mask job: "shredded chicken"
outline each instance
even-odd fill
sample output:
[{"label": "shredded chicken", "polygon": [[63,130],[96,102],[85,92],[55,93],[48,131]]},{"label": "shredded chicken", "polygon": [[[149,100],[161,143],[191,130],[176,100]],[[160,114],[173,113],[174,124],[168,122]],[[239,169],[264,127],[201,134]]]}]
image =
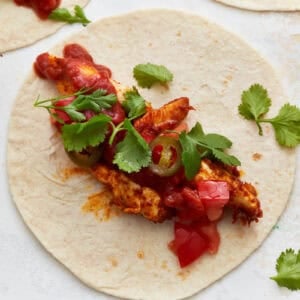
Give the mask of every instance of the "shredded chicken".
[{"label": "shredded chicken", "polygon": [[146,113],[135,121],[134,124],[135,129],[148,141],[155,137],[165,130],[171,130],[177,127],[186,117],[190,109],[194,109],[189,105],[189,99],[186,97],[182,97],[173,100],[167,103],[158,109],[154,109],[149,106]]},{"label": "shredded chicken", "polygon": [[93,168],[92,171],[93,175],[101,182],[105,184],[110,190],[113,196],[112,203],[126,213],[133,214],[140,214],[149,220],[156,222],[162,222],[171,216],[171,212],[170,209],[164,206],[162,198],[157,192],[150,188],[140,186],[131,180],[123,173],[110,168],[104,165],[100,164]]}]

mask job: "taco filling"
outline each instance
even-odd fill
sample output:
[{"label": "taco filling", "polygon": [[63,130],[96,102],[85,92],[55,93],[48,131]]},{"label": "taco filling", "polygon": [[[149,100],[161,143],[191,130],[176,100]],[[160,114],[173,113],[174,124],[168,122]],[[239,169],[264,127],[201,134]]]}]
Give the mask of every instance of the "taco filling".
[{"label": "taco filling", "polygon": [[174,219],[174,238],[169,244],[169,248],[177,255],[181,268],[189,265],[205,253],[214,254],[218,251],[220,240],[217,226],[227,208],[232,211],[232,222],[247,225],[257,221],[263,216],[255,187],[251,183],[242,182],[238,159],[224,152],[232,143],[226,138],[217,134],[205,134],[199,122],[192,128],[187,127],[185,120],[190,110],[195,109],[190,105],[188,97],[179,97],[158,108],[154,108],[144,100],[135,87],[131,89],[122,86],[112,79],[112,73],[108,67],[95,63],[90,54],[79,44],[69,44],[64,47],[62,58],[46,53],[40,54],[35,61],[34,68],[38,77],[54,81],[60,96],[54,99],[38,100],[34,106],[45,107],[51,115],[51,121],[62,136],[66,152],[71,160],[81,167],[87,168],[95,178],[105,185],[112,195],[111,205],[115,205],[125,213],[141,215],[149,221],[160,223],[170,219]]}]

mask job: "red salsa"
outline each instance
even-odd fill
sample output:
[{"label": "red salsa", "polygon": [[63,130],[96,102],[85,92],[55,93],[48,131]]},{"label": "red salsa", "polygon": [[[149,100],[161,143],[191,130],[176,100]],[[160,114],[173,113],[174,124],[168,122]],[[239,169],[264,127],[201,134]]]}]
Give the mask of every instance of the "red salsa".
[{"label": "red salsa", "polygon": [[39,17],[39,18],[43,19],[47,19],[50,13],[60,5],[61,0],[14,0],[14,2],[18,5],[27,7],[32,8]]}]

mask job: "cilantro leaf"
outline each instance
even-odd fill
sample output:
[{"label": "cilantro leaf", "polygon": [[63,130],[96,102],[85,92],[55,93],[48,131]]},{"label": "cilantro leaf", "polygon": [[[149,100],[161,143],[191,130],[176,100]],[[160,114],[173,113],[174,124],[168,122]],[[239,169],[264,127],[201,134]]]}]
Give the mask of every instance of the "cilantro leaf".
[{"label": "cilantro leaf", "polygon": [[277,116],[269,119],[265,119],[264,116],[269,110],[271,104],[271,100],[269,99],[267,91],[260,84],[256,84],[251,86],[248,90],[243,92],[242,97],[242,102],[238,108],[240,114],[246,119],[255,121],[259,129],[259,134],[262,135],[263,131],[260,123],[269,123],[272,125],[275,132],[275,136],[277,141],[281,146],[290,147],[296,147],[300,142],[300,109],[297,107],[287,103],[281,108]]},{"label": "cilantro leaf", "polygon": [[182,162],[184,166],[187,179],[191,179],[196,175],[199,170],[201,162],[202,157],[197,145],[197,141],[196,140],[197,136],[201,136],[204,134],[201,126],[198,122],[187,135],[187,133],[186,132],[182,132],[179,136],[179,140],[182,147]]},{"label": "cilantro leaf", "polygon": [[151,151],[149,146],[143,138],[139,134],[135,129],[128,119],[125,119],[123,127],[127,130],[126,136],[125,136],[124,140],[117,144],[116,150],[116,154],[113,161],[119,168],[119,169],[129,173],[138,172],[142,167],[146,167],[150,164],[151,160]]},{"label": "cilantro leaf", "polygon": [[75,23],[80,23],[84,26],[85,26],[92,21],[88,20],[84,13],[83,9],[78,5],[77,4],[74,8],[74,15],[70,14],[72,13],[67,9],[65,8],[56,8],[56,9],[52,11],[48,17],[49,19],[68,23],[72,24]]},{"label": "cilantro leaf", "polygon": [[268,96],[268,91],[258,84],[254,84],[247,90],[242,93],[242,102],[238,108],[240,114],[246,119],[251,120],[255,120],[259,129],[259,134],[262,135],[262,129],[258,121],[260,117],[268,112],[271,105],[271,100]]},{"label": "cilantro leaf", "polygon": [[103,142],[108,129],[108,125],[111,120],[110,117],[103,114],[92,117],[89,121],[83,123],[67,124],[62,127],[62,136],[65,148],[68,151],[75,151],[80,152],[85,148],[89,146],[96,146]]},{"label": "cilantro leaf", "polygon": [[300,249],[297,254],[293,249],[287,249],[286,251],[281,253],[281,254],[277,260],[276,268],[277,272],[276,276],[271,277],[272,280],[276,281],[278,285],[282,287],[286,287],[291,290],[296,290],[300,289]]},{"label": "cilantro leaf", "polygon": [[130,119],[134,119],[142,115],[146,112],[146,104],[144,99],[139,93],[135,87],[133,87],[133,89],[129,91],[127,91],[124,95],[125,99],[122,103],[122,105]]},{"label": "cilantro leaf", "polygon": [[228,154],[217,149],[211,149],[211,152],[214,157],[220,161],[227,165],[235,166],[239,166],[241,164],[239,160],[234,156]]},{"label": "cilantro leaf", "polygon": [[96,113],[100,113],[101,109],[105,109],[109,108],[114,104],[116,103],[117,99],[116,95],[114,94],[110,94],[106,95],[106,90],[105,90],[100,89],[95,91],[91,94],[82,94],[78,95],[74,101],[68,105],[63,108],[67,110],[71,109],[79,111],[87,110],[91,110],[95,112]]},{"label": "cilantro leaf", "polygon": [[279,113],[276,117],[262,121],[263,122],[268,122],[272,124],[274,129],[277,142],[281,145],[289,147],[293,147],[297,146],[300,142],[300,109],[295,106],[291,105],[287,103],[280,109]]},{"label": "cilantro leaf", "polygon": [[200,168],[202,158],[212,156],[216,159],[228,165],[233,165],[235,166],[240,165],[240,161],[236,157],[229,155],[223,151],[231,147],[232,143],[230,140],[223,136],[218,134],[204,134],[202,127],[200,123],[196,123],[189,133],[182,132],[179,136],[179,140],[183,149],[182,154],[182,162],[185,169],[185,174],[188,179],[192,179],[196,175]]},{"label": "cilantro leaf", "polygon": [[232,142],[227,138],[221,135],[217,134],[205,134],[207,135],[203,135],[203,137],[198,137],[199,141],[203,143],[212,148],[222,149],[226,149],[231,147],[232,146]]},{"label": "cilantro leaf", "polygon": [[133,72],[134,77],[137,81],[139,86],[143,87],[144,88],[149,88],[156,83],[159,83],[164,84],[173,80],[173,75],[165,66],[161,65],[157,65],[149,63],[145,64],[139,64],[134,67]]}]

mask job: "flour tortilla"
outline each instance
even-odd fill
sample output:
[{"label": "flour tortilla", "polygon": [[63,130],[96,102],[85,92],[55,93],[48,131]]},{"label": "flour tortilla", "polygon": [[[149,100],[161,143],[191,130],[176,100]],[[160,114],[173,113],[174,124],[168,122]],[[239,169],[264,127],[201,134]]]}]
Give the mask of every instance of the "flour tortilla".
[{"label": "flour tortilla", "polygon": [[[217,255],[206,255],[189,267],[180,270],[176,257],[167,249],[167,244],[173,237],[172,222],[154,224],[138,216],[122,214],[101,222],[92,214],[85,214],[80,210],[88,196],[102,189],[101,185],[88,175],[73,176],[65,181],[59,174],[65,168],[74,166],[65,155],[60,139],[48,122],[48,112],[32,107],[33,100],[40,94],[42,98],[57,95],[54,85],[31,74],[24,84],[18,96],[11,116],[8,145],[8,164],[9,180],[12,196],[25,222],[47,250],[83,282],[99,291],[124,298],[135,299],[180,299],[196,293],[217,280],[243,262],[264,240],[285,208],[292,187],[295,165],[295,151],[281,148],[276,144],[272,130],[265,126],[265,135],[260,137],[254,124],[239,117],[237,113],[241,92],[257,81],[267,88],[274,103],[269,116],[274,115],[287,100],[272,68],[265,60],[242,40],[219,27],[199,17],[181,12],[165,10],[148,10],[106,19],[94,23],[49,52],[60,55],[65,44],[75,42],[85,46],[97,62],[109,66],[115,79],[128,86],[136,84],[132,77],[132,69],[136,64],[150,62],[167,66],[174,73],[174,79],[169,88],[157,87],[139,90],[155,107],[179,96],[188,96],[196,110],[190,113],[188,121],[191,126],[197,121],[201,122],[206,132],[215,132],[226,135],[234,142],[231,153],[239,157],[245,174],[244,179],[256,185],[264,212],[264,218],[257,224],[253,224],[250,228],[231,224],[231,216],[227,216],[219,226],[222,241]],[[259,153],[263,156],[258,162],[252,159],[253,153]]]},{"label": "flour tortilla", "polygon": [[[42,20],[35,14],[33,10],[25,7],[16,5],[13,0],[0,0],[0,26],[1,30],[0,39],[0,53],[30,45],[31,44],[54,33],[66,23],[48,20]],[[74,6],[77,5],[83,6],[87,4],[89,0],[62,0],[60,7],[68,8],[72,11]]]},{"label": "flour tortilla", "polygon": [[216,0],[216,1],[232,6],[240,8],[245,9],[260,11],[296,11],[300,10],[300,1],[298,0]]}]

